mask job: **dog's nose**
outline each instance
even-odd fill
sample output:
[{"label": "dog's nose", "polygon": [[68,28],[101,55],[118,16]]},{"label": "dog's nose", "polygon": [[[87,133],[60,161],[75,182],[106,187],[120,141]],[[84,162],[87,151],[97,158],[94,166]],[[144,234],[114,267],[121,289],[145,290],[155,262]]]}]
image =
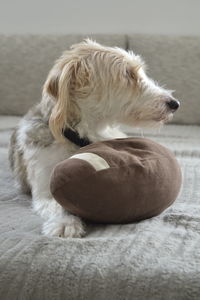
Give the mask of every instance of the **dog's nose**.
[{"label": "dog's nose", "polygon": [[180,102],[177,100],[172,99],[169,101],[167,101],[167,104],[170,109],[174,111],[178,109],[180,105]]}]

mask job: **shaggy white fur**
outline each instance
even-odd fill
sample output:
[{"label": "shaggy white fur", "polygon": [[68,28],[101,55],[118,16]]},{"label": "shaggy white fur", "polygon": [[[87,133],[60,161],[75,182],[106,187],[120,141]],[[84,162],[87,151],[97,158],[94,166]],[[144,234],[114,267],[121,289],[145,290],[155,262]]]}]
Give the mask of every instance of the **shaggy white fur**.
[{"label": "shaggy white fur", "polygon": [[33,201],[33,209],[44,218],[43,233],[47,235],[66,237],[81,237],[85,232],[83,223],[81,219],[68,213],[53,199],[49,188],[50,174],[57,163],[71,156],[77,151],[78,147],[63,136],[63,129],[68,127],[78,132],[81,137],[86,137],[93,142],[106,139],[126,136],[116,127],[121,123],[136,127],[153,126],[158,126],[171,119],[173,112],[179,107],[179,102],[171,96],[171,92],[160,87],[146,75],[144,63],[139,56],[119,48],[105,47],[91,40],[87,40],[82,43],[73,46],[71,50],[65,52],[55,64],[49,74],[45,83],[41,102],[24,117],[11,138],[10,157],[11,165],[17,180],[26,191],[31,190]]}]

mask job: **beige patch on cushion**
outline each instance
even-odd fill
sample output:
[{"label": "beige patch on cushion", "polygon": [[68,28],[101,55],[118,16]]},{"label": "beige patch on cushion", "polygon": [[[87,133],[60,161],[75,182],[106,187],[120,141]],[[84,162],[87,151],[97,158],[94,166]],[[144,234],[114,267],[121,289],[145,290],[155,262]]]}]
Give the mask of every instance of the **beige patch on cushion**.
[{"label": "beige patch on cushion", "polygon": [[71,157],[69,158],[74,158],[81,159],[88,162],[89,163],[94,167],[96,171],[100,171],[101,170],[110,168],[110,167],[106,161],[105,159],[104,159],[100,156],[96,154],[92,153],[82,153],[74,155]]}]

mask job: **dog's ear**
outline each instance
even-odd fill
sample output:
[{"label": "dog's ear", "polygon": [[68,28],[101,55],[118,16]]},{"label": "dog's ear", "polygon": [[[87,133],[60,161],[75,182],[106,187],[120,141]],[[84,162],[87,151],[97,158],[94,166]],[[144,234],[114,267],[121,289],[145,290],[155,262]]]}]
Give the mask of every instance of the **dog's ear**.
[{"label": "dog's ear", "polygon": [[74,123],[78,123],[80,116],[79,109],[76,102],[76,98],[84,98],[87,93],[87,88],[89,84],[86,67],[85,63],[71,56],[66,58],[62,57],[55,66],[50,73],[45,83],[43,92],[47,93],[54,99],[55,103],[50,116],[49,123],[50,128],[55,138],[60,141],[64,143],[65,139],[63,136],[63,129],[66,127],[72,127]]},{"label": "dog's ear", "polygon": [[61,71],[58,69],[53,69],[50,73],[45,83],[44,87],[44,91],[55,98],[59,97],[58,96],[58,86],[60,75],[61,75]]}]

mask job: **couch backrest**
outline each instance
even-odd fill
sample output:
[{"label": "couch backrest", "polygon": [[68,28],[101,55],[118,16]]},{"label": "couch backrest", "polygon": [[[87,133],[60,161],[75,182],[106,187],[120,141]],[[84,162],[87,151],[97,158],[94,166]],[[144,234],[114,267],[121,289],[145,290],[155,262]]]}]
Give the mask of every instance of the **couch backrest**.
[{"label": "couch backrest", "polygon": [[[10,36],[0,35],[0,114],[15,115],[23,115],[34,104],[41,100],[42,87],[49,71],[53,65],[55,60],[61,55],[63,51],[69,49],[71,45],[82,41],[88,35],[20,35],[14,35]],[[123,35],[89,35],[103,44],[111,46],[118,46],[124,48],[126,47],[126,37]]]},{"label": "couch backrest", "polygon": [[138,54],[142,55],[148,66],[148,74],[154,79],[162,85],[165,85],[167,89],[175,90],[174,96],[180,99],[181,104],[180,108],[176,113],[172,122],[182,124],[200,124],[200,37],[165,36],[151,35],[132,35],[128,37],[128,48],[132,50]]},{"label": "couch backrest", "polygon": [[[174,94],[177,98],[181,100],[181,107],[175,116],[173,122],[183,124],[200,124],[200,37],[176,37],[152,35],[137,35],[88,35],[100,43],[111,46],[116,46],[132,50],[136,53],[142,55],[148,66],[148,74],[162,85],[166,85],[167,88],[177,90]],[[73,44],[82,41],[87,35],[9,35],[11,36],[0,35],[0,114],[22,115],[35,103],[40,101],[42,88],[43,84],[48,73],[54,62],[61,54],[64,50],[68,49]]]}]

